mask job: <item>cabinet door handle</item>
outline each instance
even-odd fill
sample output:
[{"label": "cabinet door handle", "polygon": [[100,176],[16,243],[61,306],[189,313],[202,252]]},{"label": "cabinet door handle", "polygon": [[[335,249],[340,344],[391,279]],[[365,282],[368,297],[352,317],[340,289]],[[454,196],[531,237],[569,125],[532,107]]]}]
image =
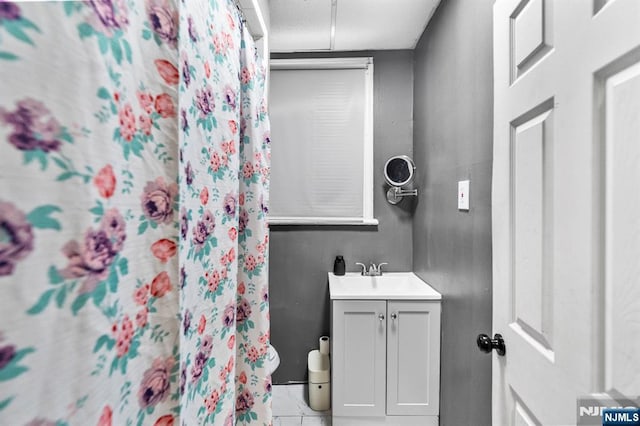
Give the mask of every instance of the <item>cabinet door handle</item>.
[{"label": "cabinet door handle", "polygon": [[396,320],[397,318],[397,312],[396,314],[395,312],[391,314],[391,316],[392,320]]},{"label": "cabinet door handle", "polygon": [[385,315],[383,314],[379,314],[379,316],[378,317],[381,322],[385,320]]}]

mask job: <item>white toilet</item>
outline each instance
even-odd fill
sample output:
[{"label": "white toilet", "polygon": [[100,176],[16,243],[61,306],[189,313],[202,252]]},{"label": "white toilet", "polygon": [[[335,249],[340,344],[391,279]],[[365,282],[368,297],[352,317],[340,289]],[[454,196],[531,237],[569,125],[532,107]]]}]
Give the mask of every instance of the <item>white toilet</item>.
[{"label": "white toilet", "polygon": [[268,350],[266,356],[266,367],[268,374],[273,374],[278,367],[280,363],[280,359],[279,355],[276,350],[272,345],[269,345]]}]

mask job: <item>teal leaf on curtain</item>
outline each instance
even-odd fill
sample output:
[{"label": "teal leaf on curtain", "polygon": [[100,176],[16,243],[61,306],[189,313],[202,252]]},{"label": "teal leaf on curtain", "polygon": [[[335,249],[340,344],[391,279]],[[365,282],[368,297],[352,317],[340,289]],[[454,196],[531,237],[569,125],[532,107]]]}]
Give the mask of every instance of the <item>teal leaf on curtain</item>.
[{"label": "teal leaf on curtain", "polygon": [[33,210],[27,215],[27,219],[34,227],[42,229],[53,229],[58,230],[62,228],[59,221],[49,216],[55,212],[60,212],[63,210],[59,207],[54,205],[46,205],[44,206],[40,206]]}]

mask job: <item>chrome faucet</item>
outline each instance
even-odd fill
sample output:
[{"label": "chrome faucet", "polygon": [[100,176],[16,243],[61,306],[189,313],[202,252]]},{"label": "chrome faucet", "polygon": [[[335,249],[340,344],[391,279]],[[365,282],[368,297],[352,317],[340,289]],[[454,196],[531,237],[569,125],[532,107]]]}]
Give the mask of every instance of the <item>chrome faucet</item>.
[{"label": "chrome faucet", "polygon": [[381,276],[382,274],[382,266],[388,264],[387,262],[383,262],[378,265],[371,263],[368,272],[365,264],[358,262],[355,264],[361,266],[361,275],[364,276]]}]

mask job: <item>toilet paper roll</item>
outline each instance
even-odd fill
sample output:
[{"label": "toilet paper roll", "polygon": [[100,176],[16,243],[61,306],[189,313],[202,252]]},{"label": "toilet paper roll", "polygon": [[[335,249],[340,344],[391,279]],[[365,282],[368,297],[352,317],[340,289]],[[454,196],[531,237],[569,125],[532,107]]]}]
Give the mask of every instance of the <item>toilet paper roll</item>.
[{"label": "toilet paper roll", "polygon": [[329,355],[330,349],[330,340],[328,336],[321,336],[319,340],[319,349],[320,353],[325,355]]}]

